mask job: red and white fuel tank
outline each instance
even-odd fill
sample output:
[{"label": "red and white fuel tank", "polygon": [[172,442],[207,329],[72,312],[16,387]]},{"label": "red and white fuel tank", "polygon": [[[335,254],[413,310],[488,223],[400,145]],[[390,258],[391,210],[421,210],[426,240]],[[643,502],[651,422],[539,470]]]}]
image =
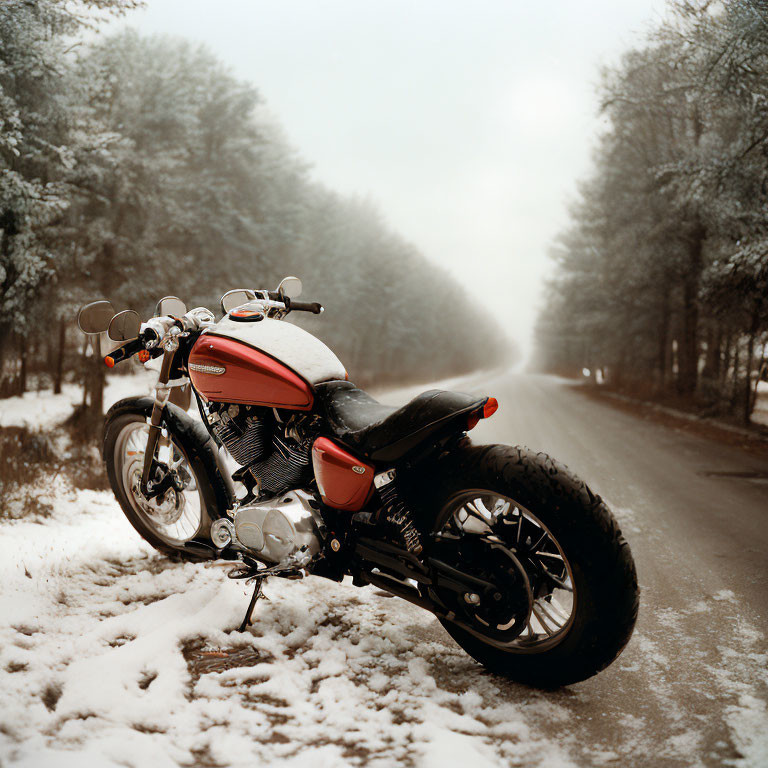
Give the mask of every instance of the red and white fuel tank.
[{"label": "red and white fuel tank", "polygon": [[323,381],[346,378],[346,371],[336,356],[323,342],[297,326],[282,320],[267,318],[254,322],[237,322],[226,317],[201,335],[191,350],[188,363],[189,375],[195,389],[208,400],[223,402],[305,410],[311,410],[313,403],[313,386]]}]

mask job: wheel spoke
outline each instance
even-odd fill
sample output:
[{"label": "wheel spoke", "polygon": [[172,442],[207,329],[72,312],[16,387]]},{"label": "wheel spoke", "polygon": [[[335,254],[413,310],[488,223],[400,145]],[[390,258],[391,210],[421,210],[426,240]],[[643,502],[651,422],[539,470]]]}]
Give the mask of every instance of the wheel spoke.
[{"label": "wheel spoke", "polygon": [[569,615],[557,602],[551,599],[547,602],[548,609],[552,611],[556,618],[560,620],[563,624],[568,621]]},{"label": "wheel spoke", "polygon": [[543,599],[536,600],[536,605],[541,612],[549,621],[553,623],[556,628],[559,630],[564,622],[563,619],[567,620],[567,616],[558,615],[558,611],[552,603],[550,603]]},{"label": "wheel spoke", "polygon": [[[490,516],[483,515],[483,514],[478,508],[475,502],[468,502],[463,508],[472,516],[478,518],[482,522],[487,525],[490,520]],[[476,502],[481,500],[477,499]]]},{"label": "wheel spoke", "polygon": [[545,569],[543,571],[548,580],[557,588],[570,593],[573,593],[573,587],[569,577],[567,581],[555,576],[550,572]]},{"label": "wheel spoke", "polygon": [[536,609],[540,607],[538,603],[534,603],[532,611],[539,623],[547,635],[549,636],[553,635],[555,631],[560,628],[552,619],[549,620],[556,624],[555,625],[555,629],[551,630],[547,625],[541,611]]},{"label": "wheel spoke", "polygon": [[536,553],[538,549],[545,540],[550,539],[548,534],[545,530],[541,536],[529,549],[529,553]]},{"label": "wheel spoke", "polygon": [[535,552],[536,557],[548,557],[556,559],[563,563],[563,557],[559,554],[539,551]]},{"label": "wheel spoke", "polygon": [[526,624],[526,635],[529,640],[533,640],[536,636],[537,633],[534,630],[530,618]]}]

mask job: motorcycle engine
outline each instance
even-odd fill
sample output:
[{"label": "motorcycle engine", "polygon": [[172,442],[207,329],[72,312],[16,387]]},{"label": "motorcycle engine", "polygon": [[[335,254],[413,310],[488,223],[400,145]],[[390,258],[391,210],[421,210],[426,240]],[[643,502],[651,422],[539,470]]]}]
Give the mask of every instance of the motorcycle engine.
[{"label": "motorcycle engine", "polygon": [[320,550],[320,543],[315,524],[309,506],[309,496],[299,491],[293,491],[266,502],[247,505],[237,510],[234,519],[235,536],[240,544],[253,552],[258,558],[277,564],[304,547],[308,555],[314,556]]},{"label": "motorcycle engine", "polygon": [[283,434],[269,409],[258,407],[221,404],[211,404],[209,412],[209,426],[216,439],[222,443],[237,462],[247,468],[254,481],[258,484],[259,494],[279,494],[309,482],[312,476],[311,463],[311,440],[300,440]]},{"label": "motorcycle engine", "polygon": [[212,404],[209,417],[210,428],[217,440],[223,444],[238,463],[245,467],[268,456],[273,428],[264,409],[247,406]]}]

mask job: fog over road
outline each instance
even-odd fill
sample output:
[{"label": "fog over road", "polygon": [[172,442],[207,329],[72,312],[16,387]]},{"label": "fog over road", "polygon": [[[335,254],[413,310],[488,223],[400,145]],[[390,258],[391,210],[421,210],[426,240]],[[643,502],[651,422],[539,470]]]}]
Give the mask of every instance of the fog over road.
[{"label": "fog over road", "polygon": [[[633,550],[642,591],[640,614],[635,634],[618,662],[594,678],[556,693],[538,693],[512,684],[499,686],[499,693],[513,703],[531,701],[531,715],[549,738],[561,741],[577,764],[674,765],[768,765],[768,718],[766,711],[768,657],[763,632],[768,611],[767,571],[768,537],[768,461],[727,446],[637,417],[586,397],[568,382],[552,377],[506,374],[485,380],[456,381],[457,387],[498,397],[499,412],[472,431],[473,442],[522,444],[549,453],[585,479],[611,505]],[[463,684],[475,691],[489,676],[468,668]],[[435,621],[427,632],[451,642]],[[545,708],[540,716],[536,714],[542,703],[557,704],[558,716]],[[405,390],[388,399],[394,402],[413,393]],[[733,472],[757,474],[751,478],[728,476]]]}]

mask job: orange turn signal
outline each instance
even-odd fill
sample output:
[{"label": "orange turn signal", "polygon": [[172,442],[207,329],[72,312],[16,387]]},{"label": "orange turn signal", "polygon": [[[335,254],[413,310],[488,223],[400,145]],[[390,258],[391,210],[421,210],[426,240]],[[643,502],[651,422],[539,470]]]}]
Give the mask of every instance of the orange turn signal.
[{"label": "orange turn signal", "polygon": [[115,366],[115,361],[111,356],[107,356],[104,358],[104,362],[107,367],[112,368]]},{"label": "orange turn signal", "polygon": [[150,355],[149,350],[143,349],[138,352],[138,358],[141,363],[147,363],[150,359]]}]

